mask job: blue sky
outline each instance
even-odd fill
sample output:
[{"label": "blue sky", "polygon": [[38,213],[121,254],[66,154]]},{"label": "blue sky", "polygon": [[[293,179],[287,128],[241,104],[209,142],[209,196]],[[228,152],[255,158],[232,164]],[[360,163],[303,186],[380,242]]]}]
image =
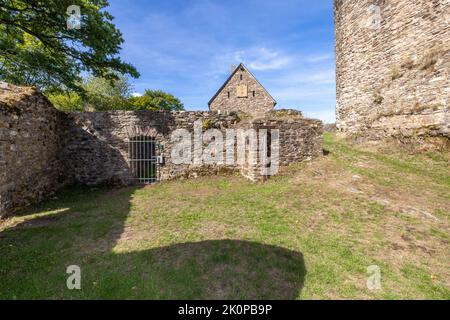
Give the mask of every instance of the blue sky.
[{"label": "blue sky", "polygon": [[300,0],[220,0],[204,0],[130,1],[110,0],[109,12],[115,17],[114,22],[122,32],[125,41],[120,57],[136,66],[141,74],[140,78],[133,81],[136,92],[142,93],[146,88],[163,90],[171,93],[181,99],[187,110],[207,110],[207,103],[229,75],[231,65],[243,62],[266,88],[278,102],[277,108],[295,108],[303,111],[306,115],[334,123],[335,95],[334,39],[333,22],[333,0],[308,1]]}]

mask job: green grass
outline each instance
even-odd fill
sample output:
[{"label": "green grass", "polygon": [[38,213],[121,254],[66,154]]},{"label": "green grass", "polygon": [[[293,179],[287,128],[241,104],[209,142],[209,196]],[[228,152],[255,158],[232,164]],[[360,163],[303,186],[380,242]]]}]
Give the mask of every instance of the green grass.
[{"label": "green grass", "polygon": [[[328,155],[308,163],[296,164],[264,183],[251,183],[238,176],[214,177],[162,183],[141,188],[133,187],[113,190],[99,189],[70,189],[60,193],[57,198],[27,210],[0,223],[0,299],[43,299],[122,299],[176,299],[227,298],[242,299],[450,299],[449,240],[448,214],[450,207],[450,190],[447,154],[429,152],[420,154],[384,153],[349,144],[333,135],[325,134],[325,145]],[[82,290],[68,290],[66,286],[66,267],[73,264],[80,265],[82,274]],[[381,270],[381,290],[367,290],[367,268],[377,264]]]}]

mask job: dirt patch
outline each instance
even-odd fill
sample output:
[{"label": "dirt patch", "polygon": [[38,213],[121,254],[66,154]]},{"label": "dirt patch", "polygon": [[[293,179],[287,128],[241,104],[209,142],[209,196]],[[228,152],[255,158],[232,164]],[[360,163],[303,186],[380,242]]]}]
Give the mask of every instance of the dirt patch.
[{"label": "dirt patch", "polygon": [[216,240],[223,239],[242,239],[246,235],[252,233],[254,229],[247,225],[240,225],[236,226],[234,225],[230,225],[216,221],[202,221],[197,231],[199,235],[202,239]]},{"label": "dirt patch", "polygon": [[84,254],[101,253],[111,251],[117,252],[128,251],[133,251],[142,245],[142,243],[154,243],[158,235],[159,234],[152,229],[139,229],[128,225],[123,231],[120,227],[113,229],[106,235],[98,239],[90,239],[90,241],[83,239],[79,239],[75,245]]},{"label": "dirt patch", "polygon": [[442,243],[439,238],[428,237],[428,228],[411,227],[405,226],[401,227],[399,223],[395,223],[393,219],[386,219],[386,224],[384,228],[384,239],[385,245],[377,250],[376,256],[382,259],[390,261],[391,266],[396,266],[399,270],[405,261],[419,265],[423,265],[423,261],[432,258],[434,259],[443,254],[445,254],[442,250]]},{"label": "dirt patch", "polygon": [[398,212],[406,215],[438,222],[440,219],[433,214],[434,210],[442,209],[446,211],[450,210],[449,204],[436,197],[432,192],[424,191],[420,193],[408,192],[408,190],[403,190],[379,186],[362,185],[361,187],[365,192],[369,200],[384,206],[388,210]]},{"label": "dirt patch", "polygon": [[189,189],[182,189],[184,190],[180,193],[182,196],[193,197],[206,198],[212,196],[213,196],[218,192],[209,186],[197,186],[197,187]]},{"label": "dirt patch", "polygon": [[157,229],[149,227],[143,229],[132,226],[127,226],[118,236],[114,247],[114,251],[123,251],[123,250],[127,251],[141,245],[144,243],[154,244],[157,240],[160,234]]},{"label": "dirt patch", "polygon": [[[436,221],[440,220],[432,213],[436,210],[450,211],[450,204],[439,197],[431,190],[418,190],[417,186],[412,190],[409,184],[401,186],[383,186],[369,178],[358,174],[353,174],[349,171],[338,167],[332,160],[326,159],[322,159],[321,161],[309,166],[297,176],[297,180],[305,182],[319,186],[325,186],[334,190],[339,193],[348,197],[355,196],[365,197],[370,201],[383,205],[387,210],[399,212],[404,214]],[[366,168],[377,168],[380,166],[365,162],[356,162],[356,166],[363,166]],[[408,182],[409,177],[404,177],[404,181]]]}]

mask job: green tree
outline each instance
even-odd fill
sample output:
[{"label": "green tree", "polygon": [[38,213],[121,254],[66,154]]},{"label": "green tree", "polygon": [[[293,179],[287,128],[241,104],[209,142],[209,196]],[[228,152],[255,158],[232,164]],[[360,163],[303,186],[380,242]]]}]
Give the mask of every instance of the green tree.
[{"label": "green tree", "polygon": [[117,80],[110,81],[104,78],[94,77],[89,77],[83,87],[87,93],[85,98],[83,100],[85,108],[90,111],[93,110],[97,111],[120,110],[126,110],[128,107],[128,99],[131,93],[132,87],[127,78],[123,76],[119,76]]},{"label": "green tree", "polygon": [[[104,78],[108,80],[117,79],[117,73],[138,77],[140,75],[133,66],[122,61],[118,56],[123,40],[121,33],[112,22],[113,18],[105,9],[108,5],[108,1],[104,0],[0,0],[0,79],[12,83],[24,85],[36,85],[45,90],[64,90],[84,93],[80,73],[86,72],[96,77]],[[81,25],[79,29],[67,28],[68,9],[69,5],[78,5],[81,10]]]},{"label": "green tree", "polygon": [[131,97],[131,93],[133,88],[127,77],[118,74],[118,79],[112,81],[102,78],[91,76],[85,79],[79,84],[83,89],[84,94],[81,95],[76,92],[46,92],[46,95],[55,107],[60,110],[65,112],[76,111],[99,111],[122,110],[160,110],[175,111],[184,110],[184,107],[180,100],[172,95],[159,90],[145,90],[144,95],[137,97]]},{"label": "green tree", "polygon": [[53,92],[51,93],[46,93],[47,98],[48,98],[55,108],[61,111],[67,112],[76,111],[86,111],[84,104],[80,95],[74,92],[59,93]]},{"label": "green tree", "polygon": [[158,110],[175,111],[179,111],[184,110],[184,106],[182,102],[177,98],[171,94],[164,92],[160,90],[151,90],[147,89],[143,95],[138,97],[131,97],[129,100],[129,104],[128,108],[134,110]]},{"label": "green tree", "polygon": [[116,80],[109,80],[102,78],[91,76],[84,80],[80,85],[83,88],[84,94],[80,95],[76,92],[67,92],[62,93],[58,92],[47,92],[46,94],[49,99],[56,108],[62,111],[97,111],[120,110],[124,110],[128,109],[129,102],[128,101],[132,88],[132,86],[124,75],[118,75]]}]

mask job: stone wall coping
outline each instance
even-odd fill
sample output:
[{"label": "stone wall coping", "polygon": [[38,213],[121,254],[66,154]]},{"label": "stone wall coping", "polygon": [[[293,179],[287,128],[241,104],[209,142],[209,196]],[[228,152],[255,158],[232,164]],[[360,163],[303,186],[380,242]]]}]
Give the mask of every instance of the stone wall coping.
[{"label": "stone wall coping", "polygon": [[229,112],[205,111],[176,111],[156,110],[113,110],[109,111],[76,111],[68,112],[68,114],[126,114],[145,113],[152,114],[150,113],[161,114],[166,114],[181,115],[185,114],[204,115],[221,115],[225,116],[230,115],[236,115],[236,112]]}]

